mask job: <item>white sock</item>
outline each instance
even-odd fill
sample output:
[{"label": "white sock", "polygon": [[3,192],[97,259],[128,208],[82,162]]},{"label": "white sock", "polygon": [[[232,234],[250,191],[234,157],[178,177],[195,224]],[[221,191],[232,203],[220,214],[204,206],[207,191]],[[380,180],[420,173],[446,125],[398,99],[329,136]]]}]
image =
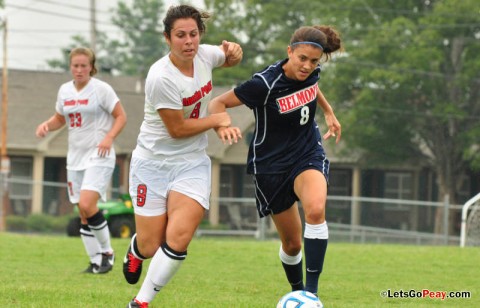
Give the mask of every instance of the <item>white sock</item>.
[{"label": "white sock", "polygon": [[86,252],[90,259],[90,263],[100,265],[102,260],[100,244],[99,243],[94,235],[88,227],[88,225],[82,225],[80,231],[81,238],[83,242]]},{"label": "white sock", "polygon": [[169,281],[176,273],[186,257],[186,251],[181,253],[173,251],[165,242],[156,252],[151,261],[145,279],[137,296],[136,299],[142,302],[150,303],[156,295]]},{"label": "white sock", "polygon": [[99,243],[101,248],[101,253],[112,253],[113,249],[110,242],[110,234],[107,222],[101,212],[101,210],[91,217],[87,218],[89,228]]}]

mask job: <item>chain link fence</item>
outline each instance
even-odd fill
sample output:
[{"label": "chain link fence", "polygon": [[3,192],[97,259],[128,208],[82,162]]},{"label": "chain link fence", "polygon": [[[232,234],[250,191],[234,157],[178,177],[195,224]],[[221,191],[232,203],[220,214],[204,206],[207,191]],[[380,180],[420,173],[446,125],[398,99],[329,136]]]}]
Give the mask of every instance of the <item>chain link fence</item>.
[{"label": "chain link fence", "polygon": [[[448,204],[448,198],[441,202],[340,196],[328,196],[327,203],[327,221],[329,226],[330,240],[335,241],[362,243],[395,243],[419,245],[458,245],[461,225],[461,205]],[[66,183],[52,182],[35,182],[26,179],[1,177],[0,190],[2,204],[1,211],[3,230],[7,229],[5,218],[11,216],[27,216],[33,214],[41,214],[53,216],[72,215],[73,207],[68,200]],[[217,218],[215,224],[210,223],[210,213],[206,212],[205,223],[201,224],[197,232],[197,236],[246,236],[261,239],[277,238],[275,228],[270,217],[259,219],[257,213],[254,198],[220,198],[211,202],[218,204]],[[117,198],[126,191],[118,187],[113,187],[108,191],[109,199]],[[36,189],[41,191],[42,200],[32,201],[32,192]],[[300,203],[299,210],[303,211]]]}]

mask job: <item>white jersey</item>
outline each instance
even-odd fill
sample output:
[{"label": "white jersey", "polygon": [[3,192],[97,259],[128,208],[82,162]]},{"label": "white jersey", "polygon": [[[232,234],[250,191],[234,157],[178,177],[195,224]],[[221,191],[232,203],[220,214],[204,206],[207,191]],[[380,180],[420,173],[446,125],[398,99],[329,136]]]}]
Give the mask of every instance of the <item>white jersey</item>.
[{"label": "white jersey", "polygon": [[167,54],[152,65],[146,78],[145,91],[145,114],[137,141],[137,153],[146,158],[157,155],[165,155],[169,156],[202,151],[207,147],[207,134],[203,133],[187,138],[172,138],[169,134],[165,125],[159,115],[157,110],[163,108],[179,110],[183,110],[184,118],[204,118],[207,114],[207,106],[212,94],[212,69],[225,63],[225,54],[218,46],[208,45],[200,45],[197,54],[194,58],[194,77],[188,77],[181,73],[173,64]]},{"label": "white jersey", "polygon": [[84,170],[91,166],[97,166],[114,167],[115,163],[115,152],[112,145],[109,155],[103,158],[98,155],[98,150],[97,145],[101,142],[112,127],[114,122],[114,118],[111,114],[115,107],[119,99],[112,87],[108,84],[96,78],[91,78],[87,85],[82,90],[77,91],[73,81],[65,82],[59,89],[56,105],[56,111],[65,117],[67,128],[68,126],[68,143],[67,166],[67,170]]}]

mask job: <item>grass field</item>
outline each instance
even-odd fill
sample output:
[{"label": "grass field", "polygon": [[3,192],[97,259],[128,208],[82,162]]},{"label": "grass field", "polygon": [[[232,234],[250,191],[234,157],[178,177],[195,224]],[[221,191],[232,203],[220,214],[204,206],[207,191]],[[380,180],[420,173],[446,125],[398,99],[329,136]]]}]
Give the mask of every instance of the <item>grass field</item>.
[{"label": "grass field", "polygon": [[[326,307],[480,307],[479,248],[440,247],[436,246],[370,245],[331,243],[328,249],[324,271],[320,281],[320,297]],[[0,307],[125,307],[138,290],[140,284],[132,286],[124,281],[121,264],[129,240],[114,238],[112,243],[117,253],[116,264],[112,272],[105,275],[91,275],[79,273],[88,265],[81,239],[61,236],[43,236],[0,233]],[[279,242],[232,239],[217,239],[195,238],[190,246],[187,259],[169,285],[163,289],[149,307],[274,307],[281,296],[290,290],[278,258]],[[420,292],[425,289],[432,291],[471,291],[471,298],[448,298],[444,300],[428,298],[403,298],[381,297],[381,291],[415,291]]]}]

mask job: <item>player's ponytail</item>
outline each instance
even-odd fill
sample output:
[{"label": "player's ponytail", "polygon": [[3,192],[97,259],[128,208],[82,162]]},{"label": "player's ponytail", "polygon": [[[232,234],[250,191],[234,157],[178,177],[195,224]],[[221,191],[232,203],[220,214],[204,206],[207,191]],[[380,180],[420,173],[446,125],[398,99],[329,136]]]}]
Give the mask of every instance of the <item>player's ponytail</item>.
[{"label": "player's ponytail", "polygon": [[299,44],[308,44],[322,49],[324,55],[327,61],[330,59],[332,53],[343,48],[341,42],[340,36],[334,27],[322,25],[320,26],[304,26],[297,29],[292,36],[290,42],[290,47],[295,48]]},{"label": "player's ponytail", "polygon": [[320,26],[314,26],[314,27],[322,32],[326,35],[327,41],[324,47],[324,52],[326,55],[328,60],[329,57],[330,59],[331,53],[332,53],[339,50],[343,50],[343,45],[342,47],[340,36],[337,30],[330,26],[322,25]]}]

